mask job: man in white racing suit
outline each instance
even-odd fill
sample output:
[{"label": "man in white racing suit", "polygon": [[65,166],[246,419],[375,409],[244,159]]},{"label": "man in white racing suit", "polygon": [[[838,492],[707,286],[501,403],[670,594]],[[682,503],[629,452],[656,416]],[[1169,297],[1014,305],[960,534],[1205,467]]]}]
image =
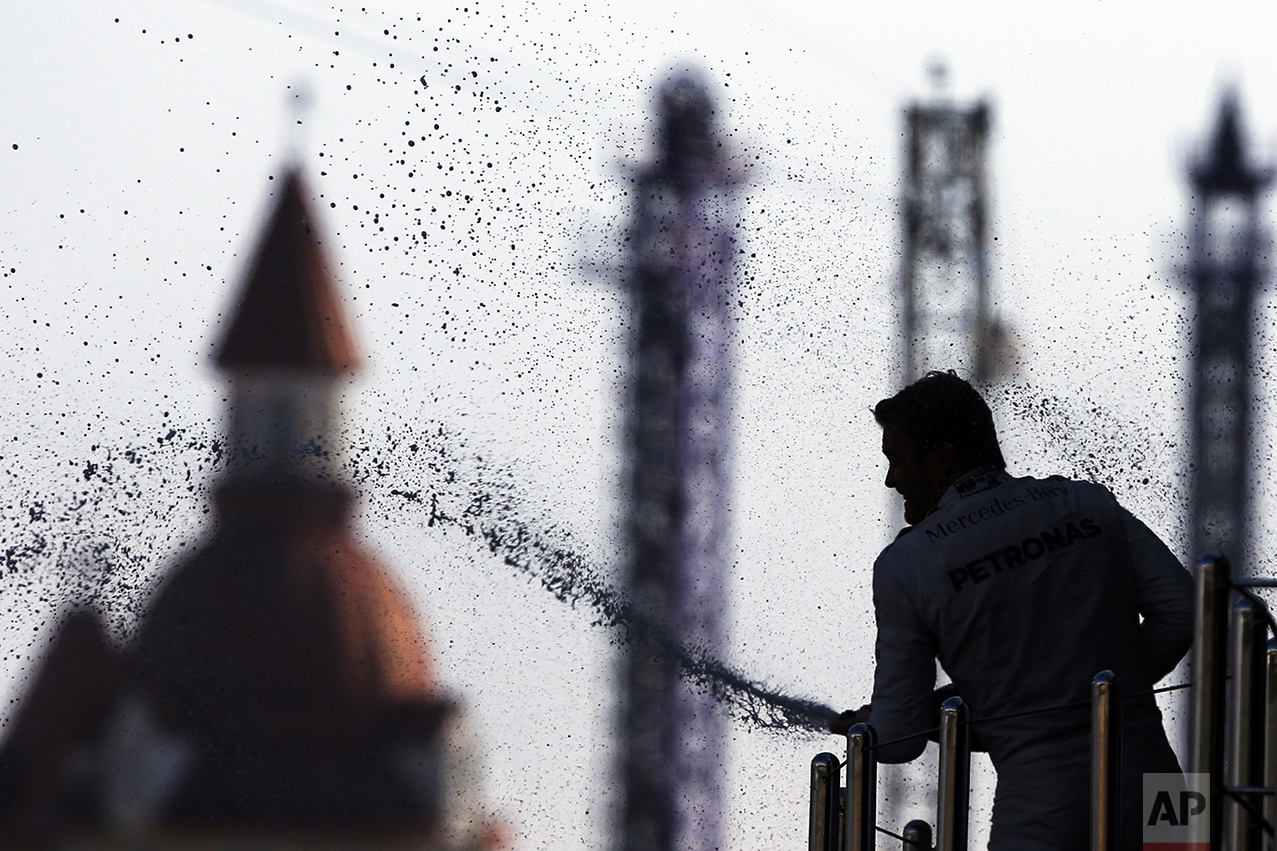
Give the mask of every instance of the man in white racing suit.
[{"label": "man in white racing suit", "polygon": [[889,466],[886,483],[904,497],[907,528],[877,559],[872,578],[877,625],[875,685],[868,718],[882,743],[920,734],[877,749],[880,762],[905,762],[919,756],[935,723],[935,658],[939,660],[969,708],[972,733],[988,751],[998,774],[989,848],[993,851],[1086,849],[1089,836],[1090,709],[1086,702],[1094,674],[1107,669],[1119,675],[1123,695],[1122,848],[1139,847],[1142,774],[1180,772],[1150,689],[1177,664],[1191,644],[1192,589],[1190,576],[1163,543],[1098,483],[1014,477],[1006,472],[989,409],[976,391],[953,373],[932,372],[874,408]]}]

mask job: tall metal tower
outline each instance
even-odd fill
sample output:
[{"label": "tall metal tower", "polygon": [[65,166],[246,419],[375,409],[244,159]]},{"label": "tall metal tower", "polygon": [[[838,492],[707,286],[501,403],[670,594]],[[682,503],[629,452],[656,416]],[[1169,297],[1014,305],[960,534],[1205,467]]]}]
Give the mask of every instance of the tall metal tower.
[{"label": "tall metal tower", "polygon": [[620,845],[623,851],[712,851],[720,847],[720,808],[722,719],[709,694],[693,692],[680,678],[678,646],[716,657],[721,648],[727,555],[726,462],[731,367],[730,300],[734,252],[731,181],[712,127],[713,106],[702,83],[685,76],[664,86],[659,93],[660,124],[658,160],[637,178],[637,212],[632,238],[634,261],[632,280],[636,330],[629,437],[632,458],[628,588],[635,634],[623,661],[622,740],[625,795]]},{"label": "tall metal tower", "polygon": [[[905,240],[902,275],[904,360],[907,383],[933,368],[956,368],[978,382],[991,377],[994,324],[990,323],[987,258],[987,225],[988,197],[985,165],[991,109],[983,100],[971,106],[958,106],[940,94],[929,103],[906,107],[905,183],[904,206]],[[932,69],[939,90],[943,83],[943,68]]]},{"label": "tall metal tower", "polygon": [[1194,553],[1219,549],[1239,564],[1248,540],[1248,500],[1251,436],[1251,355],[1254,336],[1254,299],[1262,278],[1259,254],[1261,234],[1256,204],[1262,191],[1272,180],[1272,170],[1247,163],[1237,99],[1231,92],[1223,97],[1212,139],[1204,156],[1190,166],[1189,175],[1193,190],[1193,212],[1188,279],[1195,301],[1192,424],[1194,479],[1192,512]]}]

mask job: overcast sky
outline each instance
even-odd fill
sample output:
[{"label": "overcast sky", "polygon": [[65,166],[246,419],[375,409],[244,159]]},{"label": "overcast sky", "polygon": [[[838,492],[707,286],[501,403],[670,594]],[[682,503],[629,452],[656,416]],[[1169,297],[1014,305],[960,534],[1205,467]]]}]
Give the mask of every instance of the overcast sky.
[{"label": "overcast sky", "polygon": [[[649,155],[652,87],[682,67],[699,67],[720,107],[720,130],[749,179],[738,200],[748,259],[740,271],[731,661],[755,678],[842,707],[867,700],[872,670],[868,567],[891,533],[870,407],[896,381],[901,106],[928,93],[927,66],[942,57],[956,99],[991,99],[995,307],[1016,333],[1021,369],[994,398],[1013,471],[1096,475],[1182,553],[1187,480],[1183,425],[1188,314],[1174,274],[1188,212],[1184,163],[1210,127],[1223,87],[1237,85],[1256,153],[1277,153],[1277,13],[1270,4],[1090,2],[1066,4],[684,2],[412,4],[373,0],[347,6],[297,0],[49,0],[8,6],[0,17],[0,243],[6,344],[3,479],[12,620],[3,633],[6,671],[19,676],[65,601],[91,588],[122,630],[148,579],[200,533],[208,468],[197,443],[220,432],[224,391],[209,356],[282,171],[295,156],[314,190],[369,365],[348,393],[348,422],[362,460],[382,454],[404,464],[365,482],[364,535],[403,576],[430,627],[448,684],[468,700],[491,758],[490,793],[526,848],[599,848],[608,833],[614,651],[608,635],[455,532],[430,528],[389,493],[420,478],[394,436],[445,434],[452,457],[477,476],[511,482],[521,518],[563,537],[607,574],[614,571],[623,464],[618,436],[628,334],[620,241],[629,215],[628,174]],[[736,722],[725,746],[730,848],[755,849],[801,842],[809,759],[834,741],[763,733]],[[1269,465],[1270,396],[1261,385],[1261,465]],[[920,800],[922,781],[908,774],[904,796]],[[114,480],[85,472],[111,458]],[[176,427],[186,443],[161,442]]]}]

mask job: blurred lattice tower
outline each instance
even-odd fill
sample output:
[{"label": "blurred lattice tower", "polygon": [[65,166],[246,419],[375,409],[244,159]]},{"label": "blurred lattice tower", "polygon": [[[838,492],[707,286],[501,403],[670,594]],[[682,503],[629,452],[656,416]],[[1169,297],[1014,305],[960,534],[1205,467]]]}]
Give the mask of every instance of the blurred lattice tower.
[{"label": "blurred lattice tower", "polygon": [[1192,424],[1194,479],[1192,506],[1194,553],[1217,549],[1230,556],[1241,569],[1249,536],[1248,496],[1251,461],[1251,356],[1254,337],[1255,297],[1263,277],[1260,260],[1261,234],[1257,209],[1259,197],[1272,180],[1272,170],[1247,163],[1239,107],[1234,93],[1224,95],[1208,150],[1189,169],[1193,200],[1188,281],[1195,300]]},{"label": "blurred lattice tower", "polygon": [[[992,107],[985,101],[959,106],[945,94],[947,70],[939,62],[930,69],[934,93],[929,101],[910,104],[905,110],[904,190],[903,203],[904,245],[901,278],[902,328],[902,383],[910,383],[932,369],[953,369],[978,385],[990,382],[1008,361],[1010,342],[1005,329],[991,316],[987,250],[989,205],[986,164]],[[899,825],[914,817],[928,818],[934,803],[927,792],[919,799],[915,790],[932,788],[931,769],[921,764],[879,766],[879,807],[884,825]],[[887,515],[897,528],[904,525],[900,502],[893,498]]]},{"label": "blurred lattice tower", "polygon": [[906,382],[912,382],[930,369],[956,369],[964,376],[983,383],[993,377],[996,356],[1004,335],[990,317],[987,247],[988,196],[986,168],[991,106],[983,100],[968,106],[957,105],[944,95],[945,68],[936,65],[931,71],[937,92],[929,103],[915,103],[906,108],[904,220],[904,247],[902,277],[904,368]]},{"label": "blurred lattice tower", "polygon": [[657,160],[637,177],[631,284],[635,331],[628,435],[631,455],[630,558],[626,584],[632,606],[631,637],[621,667],[624,798],[619,846],[625,851],[709,851],[721,847],[722,719],[711,694],[680,680],[685,658],[720,654],[727,564],[727,457],[731,371],[730,294],[735,252],[731,181],[713,125],[714,107],[702,82],[685,75],[661,87]]}]

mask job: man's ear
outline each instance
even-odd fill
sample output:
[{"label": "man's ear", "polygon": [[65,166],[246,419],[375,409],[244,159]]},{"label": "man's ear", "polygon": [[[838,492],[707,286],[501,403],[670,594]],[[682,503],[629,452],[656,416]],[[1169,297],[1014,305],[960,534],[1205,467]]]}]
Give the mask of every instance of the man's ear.
[{"label": "man's ear", "polygon": [[955,471],[957,463],[957,451],[954,444],[947,442],[939,442],[933,449],[933,455],[937,463],[937,469],[943,476],[947,476]]}]

